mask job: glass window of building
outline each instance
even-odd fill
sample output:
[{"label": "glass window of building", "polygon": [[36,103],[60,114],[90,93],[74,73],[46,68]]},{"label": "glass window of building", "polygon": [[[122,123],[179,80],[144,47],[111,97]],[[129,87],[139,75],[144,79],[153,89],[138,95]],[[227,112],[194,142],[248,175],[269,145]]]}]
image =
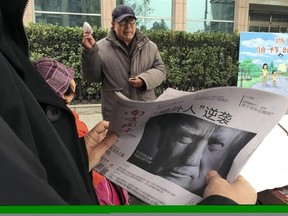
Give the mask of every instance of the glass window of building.
[{"label": "glass window of building", "polygon": [[35,18],[36,22],[55,24],[63,26],[82,26],[85,21],[91,23],[95,26],[101,26],[101,0],[34,0],[35,8]]},{"label": "glass window of building", "polygon": [[213,31],[217,32],[232,33],[234,29],[234,16],[235,0],[187,0],[187,17],[186,30],[189,32],[198,32],[196,31],[205,32]]},{"label": "glass window of building", "polygon": [[143,29],[141,30],[158,29],[171,29],[172,23],[172,0],[117,0],[116,3],[117,5],[122,4],[131,6],[134,10],[136,14],[137,20],[137,24],[138,28]]},{"label": "glass window of building", "polygon": [[287,13],[288,9],[288,4],[287,1],[285,6],[284,4],[280,6],[276,5],[270,5],[268,8],[267,5],[261,4],[250,4],[249,7],[249,31],[254,32],[275,32],[279,33],[281,32],[286,33],[288,28],[288,17]]}]

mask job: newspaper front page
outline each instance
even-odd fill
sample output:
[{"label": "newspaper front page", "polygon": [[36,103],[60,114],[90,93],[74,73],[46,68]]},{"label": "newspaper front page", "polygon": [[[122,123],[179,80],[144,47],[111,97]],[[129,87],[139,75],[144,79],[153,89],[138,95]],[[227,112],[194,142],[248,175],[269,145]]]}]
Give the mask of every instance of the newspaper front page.
[{"label": "newspaper front page", "polygon": [[216,170],[231,183],[237,176],[254,151],[264,138],[274,127],[287,110],[288,98],[284,96],[255,89],[231,87],[221,87],[192,92],[185,92],[172,89],[167,89],[156,101],[150,102],[131,101],[118,92],[113,108],[114,109],[110,124],[110,130],[119,135],[117,143],[108,149],[95,169],[98,172],[136,196],[143,201],[153,205],[178,205],[195,204],[200,201],[206,184],[205,180],[208,170]]}]

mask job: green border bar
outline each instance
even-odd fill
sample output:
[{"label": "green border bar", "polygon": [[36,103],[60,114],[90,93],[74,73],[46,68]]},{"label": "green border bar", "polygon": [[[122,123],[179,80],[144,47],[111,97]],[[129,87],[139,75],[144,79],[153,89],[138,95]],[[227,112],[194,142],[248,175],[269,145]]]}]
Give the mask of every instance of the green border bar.
[{"label": "green border bar", "polygon": [[204,213],[288,213],[288,205],[246,205],[213,205],[191,206],[142,206],[131,205],[129,206],[0,206],[0,213],[27,213],[31,214],[44,213],[104,213],[189,213],[193,212]]}]

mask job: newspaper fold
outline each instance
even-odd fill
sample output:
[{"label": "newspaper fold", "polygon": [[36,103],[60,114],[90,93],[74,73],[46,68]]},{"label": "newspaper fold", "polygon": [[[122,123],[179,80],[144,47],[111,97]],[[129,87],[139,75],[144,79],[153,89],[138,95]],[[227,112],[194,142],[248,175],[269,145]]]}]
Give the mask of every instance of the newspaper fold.
[{"label": "newspaper fold", "polygon": [[[266,180],[253,178],[253,167],[255,163],[261,166],[261,160],[265,162],[266,158],[261,157],[261,152],[257,154],[257,162],[253,161],[253,155],[260,149],[262,141],[276,125],[286,112],[288,105],[288,97],[256,89],[231,87],[221,87],[192,92],[184,92],[168,88],[156,101],[149,102],[131,101],[117,91],[109,129],[119,135],[119,141],[105,152],[95,170],[149,204],[158,205],[178,205],[195,204],[200,201],[205,187],[205,180],[207,172],[212,169],[216,170],[231,183],[241,173],[258,190],[266,189],[263,184],[258,188],[259,182]],[[273,148],[276,143],[268,143],[269,148]]]}]

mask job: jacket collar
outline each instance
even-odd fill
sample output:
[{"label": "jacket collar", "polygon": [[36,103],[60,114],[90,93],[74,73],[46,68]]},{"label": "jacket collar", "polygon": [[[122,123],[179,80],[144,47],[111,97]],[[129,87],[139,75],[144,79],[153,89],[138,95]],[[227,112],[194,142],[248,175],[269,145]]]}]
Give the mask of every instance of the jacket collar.
[{"label": "jacket collar", "polygon": [[[139,30],[137,28],[133,41],[135,38],[137,47],[141,47],[145,45],[149,40],[149,38]],[[117,37],[115,31],[113,27],[111,27],[106,38],[106,40],[107,40],[113,43],[114,45],[119,46],[123,46],[120,42],[120,41]]]}]

